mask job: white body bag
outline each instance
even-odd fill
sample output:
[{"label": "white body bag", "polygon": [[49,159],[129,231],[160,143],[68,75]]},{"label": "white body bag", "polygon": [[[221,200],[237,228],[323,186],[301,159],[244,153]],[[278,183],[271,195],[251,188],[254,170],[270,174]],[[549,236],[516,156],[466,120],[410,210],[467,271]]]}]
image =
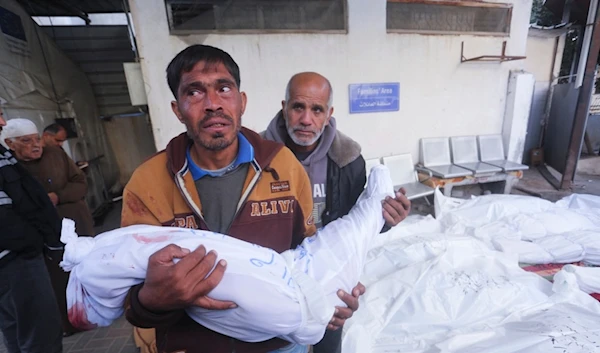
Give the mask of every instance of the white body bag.
[{"label": "white body bag", "polygon": [[185,312],[196,322],[216,332],[248,342],[264,341],[276,337],[299,344],[314,344],[321,340],[337,305],[343,305],[336,293],[340,288],[348,292],[358,283],[370,242],[383,228],[382,199],[395,194],[387,166],[377,166],[372,169],[366,189],[348,215],[330,223],[296,248],[280,254],[270,249],[214,232],[179,228],[137,225],[106,232],[95,237],[77,237],[72,220],[64,220],[61,241],[66,244],[64,256],[61,267],[71,273],[67,289],[67,303],[71,324],[83,330],[108,325],[123,314],[126,295],[131,287],[145,281],[149,256],[171,243],[192,250],[203,244],[208,251],[215,250],[219,258],[228,261],[222,282],[208,295],[214,299],[235,302],[239,307],[226,310],[207,310],[197,307],[188,307]]}]

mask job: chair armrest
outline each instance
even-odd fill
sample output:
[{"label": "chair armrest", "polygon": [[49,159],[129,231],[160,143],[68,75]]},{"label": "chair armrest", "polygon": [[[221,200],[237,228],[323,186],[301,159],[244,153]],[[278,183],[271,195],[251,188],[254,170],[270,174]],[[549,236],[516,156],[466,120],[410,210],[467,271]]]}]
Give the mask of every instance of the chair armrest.
[{"label": "chair armrest", "polygon": [[431,171],[423,167],[417,166],[415,166],[415,170],[423,173],[428,174],[428,178],[425,179],[419,182],[423,182],[428,180],[433,177],[433,175]]}]

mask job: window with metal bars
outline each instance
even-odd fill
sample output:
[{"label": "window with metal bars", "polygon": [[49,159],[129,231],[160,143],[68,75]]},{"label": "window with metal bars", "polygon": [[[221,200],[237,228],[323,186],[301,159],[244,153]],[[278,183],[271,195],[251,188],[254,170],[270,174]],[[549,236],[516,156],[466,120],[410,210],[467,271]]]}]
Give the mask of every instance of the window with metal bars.
[{"label": "window with metal bars", "polygon": [[510,26],[512,14],[512,5],[503,3],[492,3],[480,1],[459,1],[413,0],[387,0],[386,18],[387,32],[399,32],[441,34],[469,34],[503,36],[508,36],[510,32]]},{"label": "window with metal bars", "polygon": [[347,0],[165,0],[171,34],[218,33],[307,33],[316,32],[347,33]]}]

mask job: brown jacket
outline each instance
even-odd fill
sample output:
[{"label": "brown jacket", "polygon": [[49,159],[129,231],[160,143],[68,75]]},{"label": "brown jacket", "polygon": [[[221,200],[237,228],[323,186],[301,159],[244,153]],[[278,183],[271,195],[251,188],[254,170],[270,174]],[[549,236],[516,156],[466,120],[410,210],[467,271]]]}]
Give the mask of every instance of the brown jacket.
[{"label": "brown jacket", "polygon": [[[229,230],[231,236],[282,252],[300,243],[304,237],[314,234],[316,230],[312,221],[312,193],[308,176],[291,151],[279,143],[264,140],[253,131],[242,128],[242,132],[254,148],[254,159],[246,177],[243,194],[238,207],[238,212]],[[184,133],[170,141],[166,151],[160,152],[140,166],[134,173],[124,192],[122,226],[145,224],[183,227],[208,230],[202,216],[202,204],[186,161],[186,151],[192,142]],[[277,339],[257,343],[247,343],[210,331],[190,319],[183,310],[160,315],[145,310],[136,299],[140,286],[135,286],[130,293],[126,313],[128,320],[137,327],[155,327],[158,352],[215,353],[265,353],[282,347],[290,343]]]},{"label": "brown jacket", "polygon": [[94,224],[92,216],[85,200],[87,192],[87,185],[86,176],[83,171],[79,169],[71,159],[61,148],[55,147],[44,147],[42,156],[40,159],[32,161],[19,161],[39,183],[43,186],[47,193],[53,192],[57,194],[59,201],[57,206],[57,210],[60,217],[72,219],[75,223],[77,233],[81,235],[94,236]]}]

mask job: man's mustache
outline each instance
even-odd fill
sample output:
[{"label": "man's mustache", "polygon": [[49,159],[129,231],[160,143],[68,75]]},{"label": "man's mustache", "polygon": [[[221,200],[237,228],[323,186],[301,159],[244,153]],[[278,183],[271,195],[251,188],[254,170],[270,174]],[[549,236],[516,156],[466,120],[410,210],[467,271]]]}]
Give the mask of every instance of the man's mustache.
[{"label": "man's mustache", "polygon": [[233,126],[234,122],[233,118],[221,112],[212,112],[205,114],[205,115],[202,120],[197,124],[202,125],[203,125],[209,121],[207,120],[209,120],[216,117],[225,119],[229,121]]},{"label": "man's mustache", "polygon": [[305,128],[301,127],[294,127],[292,128],[294,132],[300,131],[303,132],[309,132],[315,134],[316,134],[320,131],[316,129]]}]

